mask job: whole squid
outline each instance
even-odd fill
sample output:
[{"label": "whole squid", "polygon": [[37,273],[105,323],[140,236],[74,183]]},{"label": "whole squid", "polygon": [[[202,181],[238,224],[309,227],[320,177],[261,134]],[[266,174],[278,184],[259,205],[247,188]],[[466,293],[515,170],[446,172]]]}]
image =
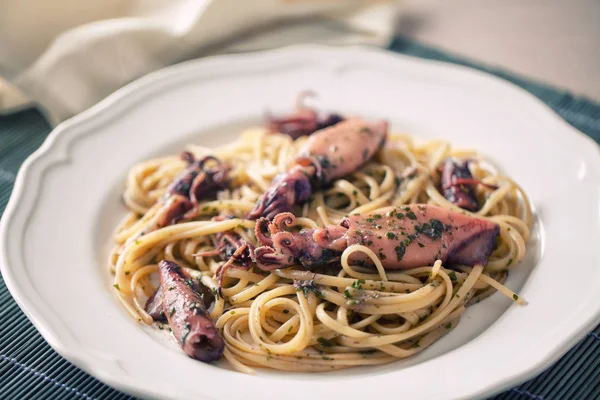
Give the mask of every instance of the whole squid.
[{"label": "whole squid", "polygon": [[308,201],[313,192],[329,184],[334,180],[345,176],[357,170],[370,160],[385,143],[387,136],[388,124],[384,121],[370,123],[357,119],[347,119],[332,126],[313,133],[299,150],[295,160],[289,170],[275,177],[269,189],[260,197],[255,206],[246,217],[250,219],[264,217],[271,219],[281,212],[289,212],[294,205],[301,205]]},{"label": "whole squid", "polygon": [[200,159],[196,160],[192,154],[188,152],[182,152],[181,158],[188,162],[188,166],[182,170],[168,187],[162,199],[164,205],[158,213],[159,217],[157,223],[159,227],[167,226],[194,216],[199,201],[207,198],[214,197],[219,190],[225,189],[228,185],[228,174],[229,170],[228,166],[215,157],[211,156],[206,156]]},{"label": "whole squid", "polygon": [[479,180],[473,177],[469,168],[469,161],[460,163],[450,158],[446,158],[442,163],[439,168],[441,174],[440,185],[440,191],[447,200],[461,208],[471,211],[476,211],[480,208],[475,191],[476,185],[483,185],[491,189],[497,189],[496,185],[485,184]]},{"label": "whole squid", "polygon": [[180,267],[175,263],[163,260],[159,263],[160,283],[160,302],[156,296],[148,302],[147,310],[154,313],[153,318],[158,319],[166,318],[174,336],[186,354],[191,357],[206,362],[213,361],[221,358],[225,345],[224,341],[207,312],[201,294],[187,278]]},{"label": "whole squid", "polygon": [[[436,206],[414,204],[400,207],[388,207],[366,215],[351,215],[341,220],[338,225],[331,225],[324,228],[306,228],[296,232],[285,229],[294,226],[295,218],[292,213],[283,213],[276,216],[272,222],[265,218],[258,219],[255,230],[256,236],[261,246],[254,249],[254,258],[259,268],[265,270],[283,268],[299,263],[307,269],[314,269],[329,264],[339,262],[342,253],[347,247],[357,244],[366,246],[376,254],[381,261],[385,269],[408,269],[431,264],[437,260],[449,264],[465,265],[472,266],[476,264],[487,265],[487,260],[494,248],[500,227],[487,219],[472,217]],[[350,261],[362,264],[371,264],[371,260],[360,251],[351,256]]]}]

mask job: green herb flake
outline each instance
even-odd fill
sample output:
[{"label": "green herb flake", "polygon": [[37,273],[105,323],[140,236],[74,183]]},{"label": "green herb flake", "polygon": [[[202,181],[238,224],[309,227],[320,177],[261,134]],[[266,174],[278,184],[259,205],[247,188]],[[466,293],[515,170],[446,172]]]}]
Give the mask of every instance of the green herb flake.
[{"label": "green herb flake", "polygon": [[283,312],[284,314],[288,314],[289,312],[289,310],[288,309],[284,309]]},{"label": "green herb flake", "polygon": [[184,334],[181,339],[181,344],[184,344],[186,339],[189,334],[191,330],[191,325],[188,323],[187,322],[185,326],[185,330]]},{"label": "green herb flake", "polygon": [[114,284],[113,286],[115,289],[120,291],[120,288],[118,284]]},{"label": "green herb flake", "polygon": [[358,279],[352,283],[351,287],[358,290],[362,289],[362,284],[366,283],[364,279]]},{"label": "green herb flake", "polygon": [[451,323],[447,323],[445,326],[445,330],[446,329],[448,330],[452,328],[452,324]]},{"label": "green herb flake", "polygon": [[319,344],[324,347],[332,347],[335,345],[332,341],[328,339],[323,337],[319,337],[317,340]]},{"label": "green herb flake", "polygon": [[406,214],[407,217],[412,220],[416,220],[417,218],[416,214],[412,211],[408,211]]},{"label": "green herb flake", "polygon": [[421,248],[425,247],[425,245],[419,242],[417,242],[418,246]]},{"label": "green herb flake", "polygon": [[513,260],[513,258],[510,258],[506,266],[507,267],[508,267],[512,264]]},{"label": "green herb flake", "polygon": [[516,302],[519,298],[520,297],[516,294],[513,294],[513,298]]},{"label": "green herb flake", "polygon": [[394,249],[396,252],[398,261],[401,261],[405,253],[406,249],[407,248],[403,245],[398,245],[400,246],[396,246]]},{"label": "green herb flake", "polygon": [[448,274],[451,280],[452,281],[456,281],[457,279],[457,277],[455,271],[452,271]]}]

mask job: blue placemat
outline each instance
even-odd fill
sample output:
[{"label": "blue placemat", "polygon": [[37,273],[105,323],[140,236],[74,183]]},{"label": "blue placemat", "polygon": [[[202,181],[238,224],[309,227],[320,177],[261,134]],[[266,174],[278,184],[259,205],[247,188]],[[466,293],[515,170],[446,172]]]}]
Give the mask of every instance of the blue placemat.
[{"label": "blue placemat", "polygon": [[[14,302],[0,276],[0,399],[83,399],[87,400],[104,399],[133,399],[105,385],[69,363],[50,348]],[[556,364],[534,379],[498,395],[493,399],[532,399],[536,400],[567,399],[600,399],[600,327],[597,327]],[[390,43],[390,50],[410,55],[460,64],[486,71],[510,81],[531,92],[547,104],[573,126],[600,142],[600,105],[584,98],[575,97],[564,91],[558,90],[497,69],[482,66],[417,43],[399,38]],[[37,109],[30,109],[7,116],[0,116],[0,215],[2,214],[11,191],[16,172],[26,157],[38,148],[50,131],[50,127]]]}]

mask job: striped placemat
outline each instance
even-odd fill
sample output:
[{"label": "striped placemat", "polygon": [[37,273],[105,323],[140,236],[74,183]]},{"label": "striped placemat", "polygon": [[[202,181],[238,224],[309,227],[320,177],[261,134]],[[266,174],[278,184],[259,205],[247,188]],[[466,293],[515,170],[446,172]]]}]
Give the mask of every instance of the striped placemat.
[{"label": "striped placemat", "polygon": [[[74,366],[54,352],[34,328],[11,297],[1,277],[0,279],[0,399],[83,399],[87,400],[116,399],[133,399],[105,385]],[[600,399],[600,325],[554,365],[536,378],[498,395],[493,399],[532,399],[536,400],[567,399]],[[581,98],[575,97],[566,92],[542,85],[500,70],[484,67],[408,40],[397,38],[390,46],[390,50],[410,55],[460,64],[483,70],[513,82],[537,96],[573,126],[600,142],[600,104]],[[9,197],[17,170],[26,157],[39,147],[50,131],[50,127],[37,109],[30,109],[7,116],[0,116],[0,216],[4,210]]]}]

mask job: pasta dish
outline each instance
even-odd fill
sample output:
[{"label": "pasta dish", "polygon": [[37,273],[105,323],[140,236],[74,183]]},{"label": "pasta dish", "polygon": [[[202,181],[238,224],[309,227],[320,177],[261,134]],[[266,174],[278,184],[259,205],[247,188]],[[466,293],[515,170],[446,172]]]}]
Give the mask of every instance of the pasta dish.
[{"label": "pasta dish", "polygon": [[444,140],[418,142],[409,135],[391,132],[386,122],[333,114],[323,115],[304,105],[301,97],[295,113],[281,118],[268,117],[265,126],[244,130],[236,141],[214,149],[190,144],[182,154],[144,161],[134,166],[127,176],[123,199],[130,212],[114,232],[115,247],[108,258],[116,295],[128,312],[138,321],[172,333],[187,355],[207,363],[224,357],[235,370],[253,374],[257,367],[288,371],[316,372],[387,363],[419,353],[457,326],[466,308],[497,291],[522,305],[524,300],[503,285],[510,269],[519,265],[525,254],[533,215],[526,195],[516,182],[504,175],[475,150],[456,149]]}]

